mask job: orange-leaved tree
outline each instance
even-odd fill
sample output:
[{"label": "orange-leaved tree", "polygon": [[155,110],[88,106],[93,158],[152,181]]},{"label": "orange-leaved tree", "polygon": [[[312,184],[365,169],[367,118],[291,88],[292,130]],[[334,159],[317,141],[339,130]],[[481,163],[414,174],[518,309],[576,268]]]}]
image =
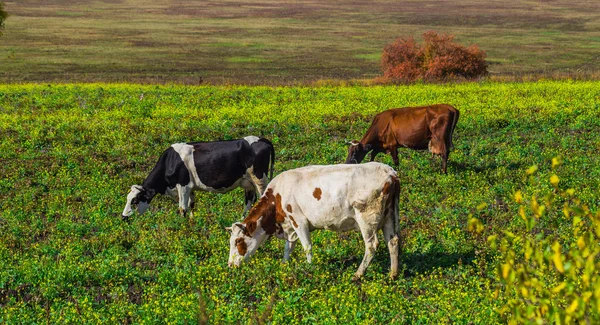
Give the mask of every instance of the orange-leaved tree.
[{"label": "orange-leaved tree", "polygon": [[385,82],[411,82],[419,80],[434,81],[443,81],[459,79],[475,79],[487,75],[488,63],[484,60],[487,54],[476,45],[465,47],[454,42],[454,35],[440,34],[433,31],[423,33],[424,44],[420,46],[413,37],[399,38],[385,46],[381,61],[384,74],[380,81]]},{"label": "orange-leaved tree", "polygon": [[2,2],[0,2],[0,35],[2,35],[2,30],[4,27],[4,22],[8,16],[8,14],[4,9],[4,3]]}]

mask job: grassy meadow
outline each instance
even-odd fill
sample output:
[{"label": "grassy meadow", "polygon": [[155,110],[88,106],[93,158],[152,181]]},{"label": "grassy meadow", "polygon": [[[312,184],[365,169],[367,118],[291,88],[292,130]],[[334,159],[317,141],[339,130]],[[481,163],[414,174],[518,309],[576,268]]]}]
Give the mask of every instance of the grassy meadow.
[{"label": "grassy meadow", "polygon": [[276,85],[287,84],[305,84],[321,80],[371,79],[381,74],[379,62],[384,46],[400,36],[415,36],[420,42],[422,33],[429,30],[454,34],[458,42],[466,45],[477,44],[487,52],[491,75],[503,77],[535,75],[550,76],[597,76],[600,69],[600,12],[595,1],[527,1],[511,2],[490,0],[476,1],[413,0],[400,2],[389,0],[363,2],[346,0],[326,1],[185,1],[105,0],[83,1],[4,0],[6,11],[10,14],[0,44],[0,83],[40,82],[102,82],[246,84]]},{"label": "grassy meadow", "polygon": [[[507,320],[498,311],[509,298],[494,291],[501,286],[496,273],[499,252],[487,246],[485,238],[466,230],[471,215],[481,219],[486,236],[522,227],[513,198],[515,191],[542,196],[552,190],[547,181],[552,173],[560,175],[560,189],[572,188],[585,205],[597,212],[600,183],[600,82],[535,82],[359,87],[146,86],[126,84],[0,85],[0,323],[211,323],[338,324],[342,323],[471,324],[503,323]],[[446,176],[440,173],[440,161],[428,153],[400,149],[401,278],[389,280],[389,255],[383,243],[363,279],[356,283],[351,281],[365,249],[359,233],[340,234],[324,231],[313,233],[314,264],[308,265],[300,249],[296,249],[289,264],[281,263],[284,243],[272,238],[246,265],[238,269],[227,268],[229,237],[223,228],[240,219],[243,208],[243,192],[239,189],[223,195],[198,192],[194,219],[181,219],[171,198],[155,197],[149,212],[126,223],[120,217],[130,185],[142,183],[163,150],[174,142],[239,138],[250,134],[271,138],[276,148],[275,173],[310,164],[333,164],[345,161],[347,140],[360,138],[376,113],[388,108],[447,102],[461,110]],[[571,221],[561,213],[549,211],[539,220],[539,229],[544,233],[568,238]],[[537,176],[527,178],[524,171],[537,164]],[[552,170],[552,157],[561,157],[563,164]],[[388,155],[379,155],[378,161],[392,163]],[[128,2],[114,1],[115,7]]]}]

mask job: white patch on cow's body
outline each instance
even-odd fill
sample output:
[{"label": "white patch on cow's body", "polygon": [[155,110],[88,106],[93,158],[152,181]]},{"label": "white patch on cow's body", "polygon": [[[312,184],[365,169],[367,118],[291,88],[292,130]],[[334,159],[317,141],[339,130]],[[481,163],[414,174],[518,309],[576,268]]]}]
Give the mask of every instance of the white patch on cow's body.
[{"label": "white patch on cow's body", "polygon": [[256,142],[260,140],[260,138],[256,136],[247,136],[243,138],[245,139],[244,140],[248,142],[251,145]]},{"label": "white patch on cow's body", "polygon": [[246,170],[246,174],[243,176],[249,178],[249,181],[253,184],[255,184],[255,190],[257,194],[257,197],[260,197],[264,192],[268,184],[268,177],[266,173],[264,173],[262,178],[259,178],[255,175],[253,166],[252,166]]},{"label": "white patch on cow's body", "polygon": [[[255,192],[257,199],[262,195],[268,184],[268,178],[267,174],[263,174],[263,178],[259,178],[255,175],[253,165],[247,169],[245,174],[242,178],[243,180],[240,186],[246,190]],[[246,212],[250,210],[253,202],[247,201],[244,209],[242,215],[246,216]]]},{"label": "white patch on cow's body", "polygon": [[177,152],[184,163],[190,174],[190,182],[196,187],[202,188],[203,184],[201,182],[196,169],[193,156],[194,148],[193,146],[185,143],[178,143],[172,145],[173,149]]}]

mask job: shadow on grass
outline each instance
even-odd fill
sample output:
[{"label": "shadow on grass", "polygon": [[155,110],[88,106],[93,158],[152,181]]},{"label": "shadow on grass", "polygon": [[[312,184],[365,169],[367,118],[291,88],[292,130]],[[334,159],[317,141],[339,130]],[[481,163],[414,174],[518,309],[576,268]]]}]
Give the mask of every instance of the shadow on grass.
[{"label": "shadow on grass", "polygon": [[[475,257],[474,251],[470,251],[462,254],[454,253],[440,253],[440,252],[421,254],[422,253],[400,253],[399,260],[399,264],[400,272],[404,267],[403,274],[403,278],[409,278],[419,274],[427,273],[439,268],[451,268],[460,265],[469,265]],[[350,268],[358,268],[363,258],[363,254],[351,255],[341,260],[332,259],[327,262],[336,269],[344,270]],[[373,268],[373,265],[379,265],[385,273],[389,272],[390,261],[387,249],[378,249],[376,254],[373,259],[369,268]]]},{"label": "shadow on grass", "polygon": [[473,171],[479,173],[500,168],[500,167],[504,167],[509,170],[519,170],[523,168],[523,164],[514,162],[508,163],[504,165],[498,165],[496,162],[472,164],[467,164],[459,162],[452,162],[450,159],[448,162],[448,173],[459,173],[467,171]]},{"label": "shadow on grass", "polygon": [[424,254],[418,253],[406,253],[400,255],[400,264],[406,266],[404,273],[404,277],[411,277],[419,273],[424,273],[432,271],[438,268],[448,268],[456,266],[460,264],[465,265],[470,264],[475,257],[474,251],[463,253],[445,253],[437,252]]}]

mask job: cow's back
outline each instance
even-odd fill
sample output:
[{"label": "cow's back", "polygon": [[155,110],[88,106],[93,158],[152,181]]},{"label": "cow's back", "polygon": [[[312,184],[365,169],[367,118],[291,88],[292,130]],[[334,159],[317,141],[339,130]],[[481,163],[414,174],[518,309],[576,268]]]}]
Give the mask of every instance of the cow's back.
[{"label": "cow's back", "polygon": [[206,186],[216,189],[229,188],[245,174],[247,170],[254,163],[254,155],[250,144],[245,140],[232,140],[228,141],[200,142],[187,143],[193,146],[194,150],[193,154],[194,158],[194,164],[201,182]]},{"label": "cow's back", "polygon": [[395,145],[407,147],[415,149],[426,149],[429,138],[431,134],[428,125],[428,120],[429,106],[423,106],[421,107],[397,108],[386,111],[387,125],[385,131],[381,133],[382,141],[389,146]]},{"label": "cow's back", "polygon": [[427,149],[429,141],[436,130],[432,129],[435,125],[435,121],[448,121],[451,125],[454,118],[455,107],[445,104],[414,107],[396,108],[385,111],[377,115],[373,124],[378,130],[378,137],[382,143],[388,146],[396,145],[415,149]]},{"label": "cow's back", "polygon": [[[381,194],[385,185],[397,177],[395,171],[390,166],[375,162],[363,164],[346,164],[323,166],[309,166],[287,171],[280,174],[272,180],[268,187],[273,189],[274,195],[280,194],[282,207],[289,207],[293,216],[297,210],[308,219],[312,227],[344,231],[352,229],[336,229],[335,224],[353,225],[352,220],[355,216],[356,210],[373,203]],[[344,219],[348,219],[352,222],[344,223]]]}]

